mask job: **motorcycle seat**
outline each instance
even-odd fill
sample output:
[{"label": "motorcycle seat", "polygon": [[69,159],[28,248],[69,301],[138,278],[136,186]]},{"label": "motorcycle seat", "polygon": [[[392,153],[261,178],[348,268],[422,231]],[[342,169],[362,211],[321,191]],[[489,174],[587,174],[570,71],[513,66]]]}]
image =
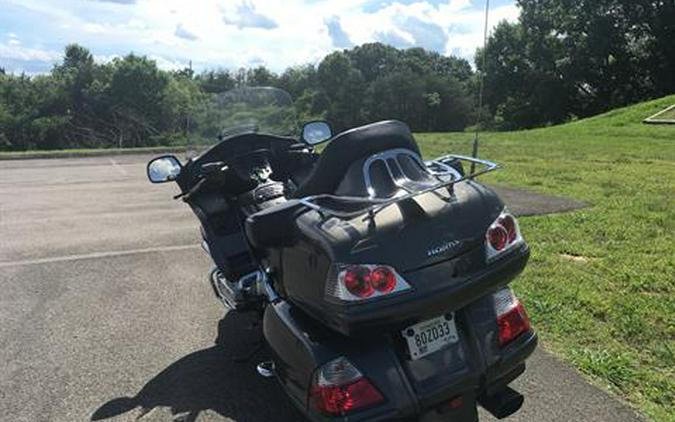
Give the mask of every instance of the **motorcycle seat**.
[{"label": "motorcycle seat", "polygon": [[404,148],[420,155],[419,149],[413,138],[409,128],[406,124],[399,121],[389,120],[358,127],[338,134],[325,148],[314,165],[310,174],[292,194],[293,198],[301,198],[314,195],[335,193],[352,163],[358,160],[386,150]]}]

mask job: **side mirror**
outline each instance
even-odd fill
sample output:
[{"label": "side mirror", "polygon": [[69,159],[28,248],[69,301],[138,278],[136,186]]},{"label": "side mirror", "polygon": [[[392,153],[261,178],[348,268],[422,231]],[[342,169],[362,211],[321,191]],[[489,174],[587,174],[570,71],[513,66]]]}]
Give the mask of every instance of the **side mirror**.
[{"label": "side mirror", "polygon": [[331,127],[329,123],[325,121],[313,121],[304,124],[302,131],[301,140],[307,144],[311,145],[315,145],[319,144],[328,140],[333,136]]},{"label": "side mirror", "polygon": [[157,157],[149,162],[147,166],[147,176],[151,183],[162,183],[176,180],[182,169],[182,166],[179,160],[173,155],[167,155],[165,156]]}]

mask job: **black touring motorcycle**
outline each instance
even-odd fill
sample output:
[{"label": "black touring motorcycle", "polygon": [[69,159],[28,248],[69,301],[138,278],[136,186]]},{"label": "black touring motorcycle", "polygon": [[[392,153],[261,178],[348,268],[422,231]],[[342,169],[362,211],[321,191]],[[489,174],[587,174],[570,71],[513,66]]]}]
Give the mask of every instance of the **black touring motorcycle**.
[{"label": "black touring motorcycle", "polygon": [[[233,311],[259,310],[262,317],[263,336],[274,360],[258,365],[260,375],[275,376],[291,400],[312,421],[477,421],[477,403],[500,419],[519,410],[524,397],[507,386],[525,370],[525,360],[536,348],[537,338],[522,304],[507,285],[525,268],[530,252],[513,217],[495,193],[474,179],[499,167],[490,161],[451,155],[424,162],[408,127],[399,121],[382,121],[333,135],[326,121],[305,123],[299,136],[290,98],[284,91],[270,88],[246,88],[219,95],[190,120],[194,143],[216,138],[219,142],[182,164],[175,156],[157,157],[148,164],[148,178],[155,183],[175,181],[182,191],[177,197],[188,203],[202,224],[203,245],[216,265],[209,278],[219,299]],[[320,155],[314,151],[314,145],[327,142]]]}]

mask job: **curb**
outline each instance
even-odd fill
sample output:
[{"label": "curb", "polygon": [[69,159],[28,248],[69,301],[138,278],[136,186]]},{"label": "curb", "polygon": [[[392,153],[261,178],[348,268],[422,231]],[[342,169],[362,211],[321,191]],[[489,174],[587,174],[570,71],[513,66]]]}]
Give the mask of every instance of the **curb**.
[{"label": "curb", "polygon": [[180,153],[186,151],[186,146],[180,147],[153,147],[139,148],[107,149],[77,150],[70,151],[68,150],[50,151],[11,152],[0,153],[0,161],[7,160],[49,159],[60,158],[101,157],[99,156],[122,155],[128,155],[148,153]]}]

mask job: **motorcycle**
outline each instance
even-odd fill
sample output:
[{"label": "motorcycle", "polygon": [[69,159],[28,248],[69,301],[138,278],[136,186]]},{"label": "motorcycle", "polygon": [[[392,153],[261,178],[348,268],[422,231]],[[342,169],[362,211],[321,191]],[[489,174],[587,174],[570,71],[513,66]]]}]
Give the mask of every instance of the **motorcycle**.
[{"label": "motorcycle", "polygon": [[182,191],[175,198],[185,200],[200,221],[204,248],[216,264],[208,278],[218,299],[233,312],[259,311],[264,341],[274,359],[257,365],[260,375],[275,377],[294,405],[311,421],[476,421],[478,404],[500,419],[515,413],[523,404],[523,396],[507,386],[525,371],[525,361],[538,342],[525,309],[508,285],[525,267],[530,253],[516,220],[495,193],[475,179],[500,167],[496,164],[479,158],[451,155],[425,161],[407,125],[394,120],[375,123],[334,134],[326,121],[311,121],[297,127],[289,94],[274,88],[241,88],[214,97],[190,121],[193,142],[209,147],[183,163],[171,154],[153,159],[146,168],[151,183],[176,182]]}]

